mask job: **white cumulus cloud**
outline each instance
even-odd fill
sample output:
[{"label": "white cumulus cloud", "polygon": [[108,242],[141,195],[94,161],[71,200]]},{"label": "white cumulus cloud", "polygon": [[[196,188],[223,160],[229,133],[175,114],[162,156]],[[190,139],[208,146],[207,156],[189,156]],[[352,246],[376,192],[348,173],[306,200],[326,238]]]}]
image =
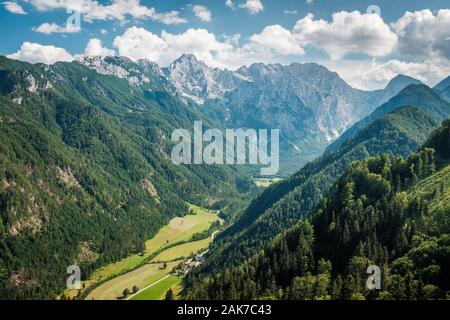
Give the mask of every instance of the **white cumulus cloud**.
[{"label": "white cumulus cloud", "polygon": [[92,38],[94,39],[90,39],[85,50],[85,55],[88,56],[113,56],[116,54],[114,50],[108,49],[104,47],[101,40],[96,38]]},{"label": "white cumulus cloud", "polygon": [[126,30],[123,35],[115,38],[113,45],[118,49],[119,55],[128,57],[135,60],[140,59],[148,59],[152,61],[159,61],[161,56],[167,48],[167,44],[158,36],[143,28],[131,27]]},{"label": "white cumulus cloud", "polygon": [[59,25],[55,23],[44,23],[32,29],[37,32],[46,34],[59,33],[75,33],[81,31],[81,28],[74,27],[72,24],[70,24],[63,26]]},{"label": "white cumulus cloud", "polygon": [[21,5],[20,6],[17,2],[11,1],[5,1],[7,2],[3,2],[3,4],[6,10],[12,13],[17,14],[25,15],[28,13],[26,12],[25,12]]},{"label": "white cumulus cloud", "polygon": [[225,36],[222,41],[205,29],[195,29],[191,28],[182,33],[171,33],[164,31],[159,36],[143,28],[132,27],[127,29],[124,34],[115,38],[114,45],[120,55],[124,55],[134,60],[141,59],[149,59],[165,67],[182,54],[195,54],[197,58],[214,67],[235,69],[245,64],[260,62],[281,62],[284,55],[301,55],[305,52],[295,41],[295,37],[287,30],[278,25],[266,27],[261,33],[251,36],[249,40],[239,47],[240,35]]},{"label": "white cumulus cloud", "polygon": [[232,0],[226,0],[225,3],[226,6],[231,9],[235,9],[235,6]]},{"label": "white cumulus cloud", "polygon": [[35,43],[28,42],[24,42],[19,50],[15,53],[7,56],[8,58],[35,63],[39,62],[47,64],[52,64],[59,61],[73,61],[74,57],[63,48],[56,47],[52,45],[43,45]]},{"label": "white cumulus cloud", "polygon": [[372,90],[384,88],[390,80],[399,74],[403,74],[417,79],[431,86],[450,75],[450,64],[446,62],[431,61],[415,62],[407,62],[395,59],[385,61],[369,60],[358,60],[320,61],[331,70],[336,72],[347,82],[354,87],[365,90]]},{"label": "white cumulus cloud", "polygon": [[107,4],[103,4],[96,0],[87,0],[83,1],[77,0],[26,0],[40,11],[48,11],[58,9],[77,11],[83,14],[83,18],[88,21],[103,20],[117,20],[124,22],[129,17],[135,19],[149,19],[166,24],[178,24],[187,23],[187,20],[179,16],[179,11],[162,12],[162,13],[156,11],[155,8],[142,5],[140,0],[112,0]]},{"label": "white cumulus cloud", "polygon": [[317,21],[311,13],[297,22],[293,30],[296,35],[299,42],[304,45],[310,45],[322,49],[329,54],[332,59],[339,59],[350,53],[363,53],[373,57],[389,55],[392,52],[397,42],[397,36],[383,20],[377,14],[362,14],[357,11],[349,12],[342,11],[333,14],[331,23],[321,19]]},{"label": "white cumulus cloud", "polygon": [[399,40],[397,48],[398,53],[408,55],[415,57],[430,58],[442,57],[450,60],[450,9],[443,9],[434,14],[429,10],[411,12],[407,12],[396,22],[392,26],[395,31],[399,36]]},{"label": "white cumulus cloud", "polygon": [[[241,66],[259,62],[268,63],[287,63],[304,60],[305,48],[311,47],[324,50],[332,59],[316,61],[339,73],[349,84],[362,89],[375,89],[384,87],[390,79],[399,74],[406,74],[431,85],[450,74],[450,10],[445,9],[434,12],[427,10],[406,13],[391,25],[386,24],[379,15],[345,11],[334,13],[330,19],[316,19],[311,13],[302,18],[290,29],[279,25],[270,25],[247,38],[238,34],[217,36],[206,29],[197,29],[191,28],[179,33],[163,31],[158,34],[144,28],[133,26],[125,30],[123,34],[115,38],[112,45],[115,50],[104,47],[100,39],[91,39],[83,53],[87,55],[112,55],[117,54],[134,59],[148,59],[165,67],[182,54],[195,54],[197,58],[214,67],[235,69]],[[139,18],[162,19],[162,16],[151,8],[141,5],[140,0],[112,0],[108,5],[99,3],[95,0],[87,0],[87,7],[100,10],[88,13],[89,19],[118,19]],[[73,59],[72,55],[62,48],[42,45],[25,41],[19,51],[7,57],[33,62],[52,63],[56,61],[69,61]],[[78,0],[26,0],[32,3],[40,10],[49,10],[53,8],[69,8]],[[45,23],[34,29],[41,33],[68,32],[65,27],[55,24]],[[211,14],[204,15],[206,7],[191,9],[204,21],[212,19]],[[164,19],[175,19],[179,18],[178,13],[167,13]],[[364,54],[353,61],[348,54]],[[234,8],[236,1],[229,0],[224,4]],[[251,2],[241,0],[241,7]],[[260,9],[255,10],[259,12],[264,9],[261,2]],[[108,33],[103,29],[102,34]]]},{"label": "white cumulus cloud", "polygon": [[212,14],[210,10],[206,7],[201,5],[194,5],[192,8],[193,11],[196,16],[201,20],[205,22],[211,22],[212,20]]},{"label": "white cumulus cloud", "polygon": [[247,0],[246,2],[239,5],[240,8],[246,9],[248,10],[250,14],[256,14],[264,10],[264,7],[261,1],[259,0]]},{"label": "white cumulus cloud", "polygon": [[273,50],[278,53],[288,55],[292,54],[295,55],[302,55],[305,53],[303,48],[299,44],[296,40],[295,36],[288,30],[279,25],[273,25],[267,27],[259,34],[255,34],[250,37],[250,41],[254,43],[259,44],[265,47]]}]

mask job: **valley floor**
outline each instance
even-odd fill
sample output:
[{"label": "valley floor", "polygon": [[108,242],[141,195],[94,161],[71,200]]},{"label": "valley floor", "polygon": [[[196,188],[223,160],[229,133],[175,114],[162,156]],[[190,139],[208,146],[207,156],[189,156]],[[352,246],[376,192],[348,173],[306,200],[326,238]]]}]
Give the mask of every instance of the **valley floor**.
[{"label": "valley floor", "polygon": [[[135,254],[119,261],[105,266],[99,269],[92,274],[89,280],[83,282],[83,286],[88,290],[91,285],[93,289],[86,296],[86,300],[114,300],[118,299],[157,300],[164,297],[166,292],[172,287],[174,292],[180,291],[181,280],[182,276],[174,275],[173,270],[188,258],[207,249],[214,236],[199,240],[192,241],[193,235],[208,230],[213,222],[220,220],[216,213],[193,205],[189,206],[196,214],[173,218],[169,224],[161,229],[156,236],[146,242],[146,251],[142,254]],[[75,297],[79,292],[75,290],[64,293],[71,298]],[[122,296],[125,289],[130,290],[130,295],[126,297]],[[139,289],[136,293],[132,291],[135,286]]]}]

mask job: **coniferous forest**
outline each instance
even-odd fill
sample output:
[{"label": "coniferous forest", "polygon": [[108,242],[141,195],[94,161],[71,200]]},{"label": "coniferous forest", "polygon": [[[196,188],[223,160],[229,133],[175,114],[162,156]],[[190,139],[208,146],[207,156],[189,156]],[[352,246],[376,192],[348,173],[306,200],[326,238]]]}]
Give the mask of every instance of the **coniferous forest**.
[{"label": "coniferous forest", "polygon": [[[195,275],[190,278],[193,288],[188,291],[187,298],[196,299],[341,299],[351,300],[372,299],[448,299],[450,292],[450,246],[449,229],[450,225],[448,195],[450,178],[450,159],[448,151],[450,136],[450,121],[446,121],[418,151],[410,154],[406,159],[385,154],[352,163],[333,186],[316,211],[288,230],[279,235],[259,253],[238,267],[225,269],[219,273],[196,282]],[[382,272],[382,290],[369,290],[366,285],[366,268],[371,265],[379,266]]]}]

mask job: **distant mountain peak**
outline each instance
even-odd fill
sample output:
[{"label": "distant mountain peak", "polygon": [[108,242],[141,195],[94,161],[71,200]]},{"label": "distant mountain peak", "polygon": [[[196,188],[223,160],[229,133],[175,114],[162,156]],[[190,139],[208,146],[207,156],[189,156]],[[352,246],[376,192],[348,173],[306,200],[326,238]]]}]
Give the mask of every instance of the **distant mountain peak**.
[{"label": "distant mountain peak", "polygon": [[210,67],[200,60],[193,54],[183,54],[166,68],[164,70],[166,76],[170,79],[181,95],[194,101],[199,104],[203,104],[206,99],[215,99],[221,97],[234,86],[231,79],[233,74],[233,72],[226,70],[221,70],[216,68]]},{"label": "distant mountain peak", "polygon": [[393,78],[392,78],[390,82],[403,81],[411,81],[420,82],[420,81],[414,78],[404,74],[398,74],[398,75]]},{"label": "distant mountain peak", "polygon": [[422,84],[422,82],[416,79],[406,75],[400,74],[391,79],[390,81],[386,87],[385,90],[397,92],[399,92],[406,87],[411,84],[415,84],[417,85]]},{"label": "distant mountain peak", "polygon": [[192,54],[182,54],[180,57],[173,61],[171,65],[186,64],[199,65],[206,66],[206,64],[202,61],[197,58],[196,55]]},{"label": "distant mountain peak", "polygon": [[176,60],[184,60],[199,61],[197,58],[198,57],[194,54],[183,54]]},{"label": "distant mountain peak", "polygon": [[450,76],[449,76],[438,83],[433,89],[438,91],[442,91],[450,87]]},{"label": "distant mountain peak", "polygon": [[77,59],[77,62],[101,74],[112,76],[127,80],[132,86],[141,86],[148,90],[165,90],[174,94],[175,88],[170,83],[159,66],[154,62],[147,59],[142,59],[135,62],[135,61],[123,56],[85,56]]}]

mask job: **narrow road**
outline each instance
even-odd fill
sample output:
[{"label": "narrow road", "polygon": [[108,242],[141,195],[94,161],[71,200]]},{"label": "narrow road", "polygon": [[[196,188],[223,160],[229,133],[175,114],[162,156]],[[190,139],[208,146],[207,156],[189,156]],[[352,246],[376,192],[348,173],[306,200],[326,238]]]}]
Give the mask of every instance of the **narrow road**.
[{"label": "narrow road", "polygon": [[147,286],[142,289],[141,289],[137,292],[127,297],[126,300],[129,300],[143,291],[157,284],[162,281],[171,276],[171,274],[167,274],[167,275],[160,279]]},{"label": "narrow road", "polygon": [[218,234],[219,230],[214,231],[211,235],[211,240],[214,241],[214,239],[217,232]]}]

